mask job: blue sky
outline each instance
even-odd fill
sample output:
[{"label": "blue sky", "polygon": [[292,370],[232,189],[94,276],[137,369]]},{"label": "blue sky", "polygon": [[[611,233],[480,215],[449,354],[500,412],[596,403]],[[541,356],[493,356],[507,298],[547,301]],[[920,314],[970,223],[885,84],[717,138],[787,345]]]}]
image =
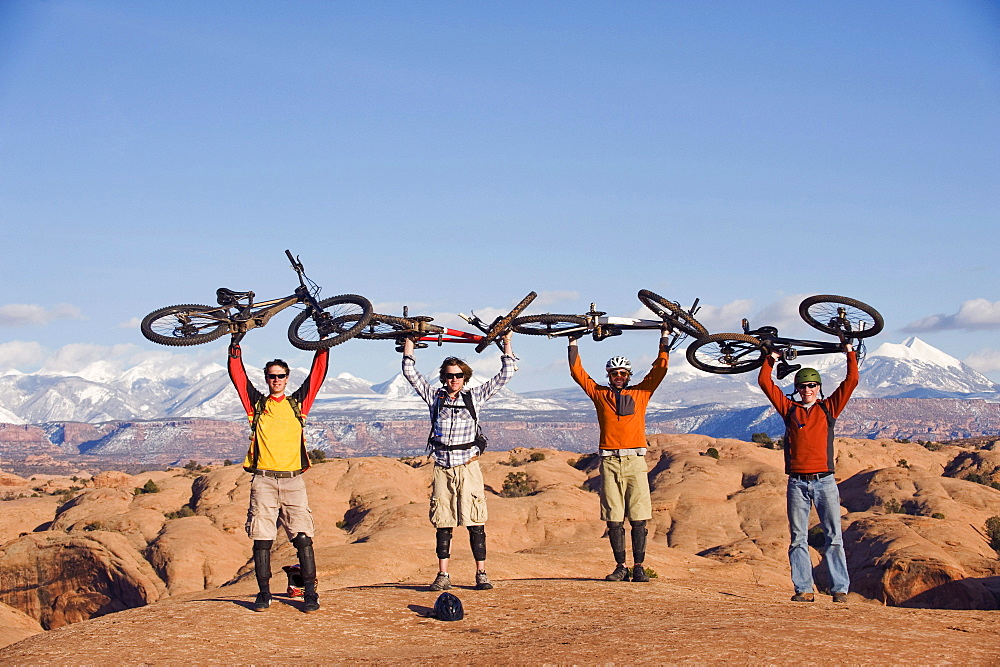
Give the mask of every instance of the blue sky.
[{"label": "blue sky", "polygon": [[[737,331],[740,317],[805,334],[791,307],[806,293],[850,295],[879,307],[888,324],[874,345],[916,335],[1000,381],[1000,299],[997,263],[1000,235],[1000,7],[994,2],[512,2],[151,2],[0,1],[0,278],[0,369],[34,370],[55,360],[117,359],[126,365],[157,348],[139,335],[135,319],[162,305],[211,302],[219,285],[279,297],[295,286],[282,250],[297,252],[326,295],[363,293],[383,312],[399,315],[402,305],[450,323],[458,311],[496,314],[532,289],[542,294],[534,312],[586,312],[591,302],[614,314],[635,314],[641,287],[687,303],[699,296],[711,331]],[[511,386],[516,391],[568,385],[562,342],[516,337],[522,371]],[[399,368],[389,342],[350,341],[334,351],[331,369],[382,382]],[[304,365],[309,357],[287,345],[285,314],[244,341],[251,362],[281,355]],[[656,336],[636,333],[582,347],[592,373],[613,353],[651,358]],[[425,369],[447,353],[475,354],[468,347],[422,352]],[[221,358],[224,343],[179,352]],[[485,370],[498,367],[492,353],[476,360]]]}]

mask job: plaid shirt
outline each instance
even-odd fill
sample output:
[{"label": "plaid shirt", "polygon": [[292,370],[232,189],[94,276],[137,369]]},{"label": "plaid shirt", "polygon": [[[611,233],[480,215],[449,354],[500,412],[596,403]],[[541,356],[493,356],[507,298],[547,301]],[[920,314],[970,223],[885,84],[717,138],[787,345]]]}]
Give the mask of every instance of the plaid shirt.
[{"label": "plaid shirt", "polygon": [[[461,396],[449,400],[446,390],[442,388],[435,390],[415,368],[415,359],[411,356],[403,356],[402,371],[404,376],[429,407],[434,439],[445,445],[463,444],[472,442],[476,435],[476,423],[467,409]],[[487,382],[469,391],[478,417],[482,405],[494,395],[510,380],[514,373],[514,357],[502,355],[502,367],[499,373]],[[481,453],[477,445],[466,449],[447,450],[434,447],[430,449],[436,465],[448,468],[466,464],[474,457]],[[434,415],[436,402],[438,406],[436,421]]]}]

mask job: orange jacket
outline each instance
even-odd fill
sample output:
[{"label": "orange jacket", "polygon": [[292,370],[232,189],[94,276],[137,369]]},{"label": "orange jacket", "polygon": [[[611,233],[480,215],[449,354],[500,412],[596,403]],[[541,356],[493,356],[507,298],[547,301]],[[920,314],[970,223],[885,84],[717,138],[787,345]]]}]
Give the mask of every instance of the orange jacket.
[{"label": "orange jacket", "polygon": [[625,387],[620,393],[625,400],[631,399],[634,404],[634,411],[630,414],[618,415],[618,393],[611,387],[597,384],[584,370],[576,346],[569,346],[569,363],[571,375],[593,402],[595,406],[600,427],[600,449],[628,449],[646,447],[645,428],[645,414],[648,403],[653,393],[666,375],[668,366],[668,350],[661,349],[650,370],[638,385]]},{"label": "orange jacket", "polygon": [[833,444],[834,434],[832,422],[838,418],[858,384],[858,368],[856,351],[847,353],[847,371],[845,379],[829,397],[820,400],[809,409],[804,408],[801,404],[788,398],[771,378],[774,359],[768,354],[759,372],[758,384],[786,424],[784,451],[786,473],[816,474],[834,472],[835,453]]}]

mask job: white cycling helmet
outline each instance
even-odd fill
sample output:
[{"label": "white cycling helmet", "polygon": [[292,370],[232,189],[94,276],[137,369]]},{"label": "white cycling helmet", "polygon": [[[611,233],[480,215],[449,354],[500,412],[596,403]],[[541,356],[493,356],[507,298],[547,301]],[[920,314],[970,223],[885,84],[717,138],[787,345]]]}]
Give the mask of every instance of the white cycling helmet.
[{"label": "white cycling helmet", "polygon": [[631,362],[625,356],[615,356],[608,360],[606,367],[606,371],[610,372],[611,370],[618,369],[624,369],[631,373],[632,369]]}]

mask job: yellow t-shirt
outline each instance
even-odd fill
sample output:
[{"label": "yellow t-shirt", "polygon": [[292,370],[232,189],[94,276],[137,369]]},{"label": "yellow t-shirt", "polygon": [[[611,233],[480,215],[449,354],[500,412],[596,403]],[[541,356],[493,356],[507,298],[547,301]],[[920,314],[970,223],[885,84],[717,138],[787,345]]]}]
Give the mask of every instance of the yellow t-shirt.
[{"label": "yellow t-shirt", "polygon": [[[285,396],[281,396],[277,401],[274,397],[268,397],[258,423],[256,436],[259,453],[257,468],[276,471],[296,471],[302,468],[301,455],[303,428]],[[243,467],[252,467],[251,452],[248,452]],[[254,416],[250,415],[248,419],[252,423]]]}]

